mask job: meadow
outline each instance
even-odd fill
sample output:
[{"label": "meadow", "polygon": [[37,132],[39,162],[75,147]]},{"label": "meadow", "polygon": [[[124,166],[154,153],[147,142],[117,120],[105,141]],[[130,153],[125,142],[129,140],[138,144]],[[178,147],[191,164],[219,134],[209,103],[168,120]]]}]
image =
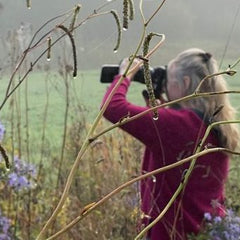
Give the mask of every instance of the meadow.
[{"label": "meadow", "polygon": [[[48,100],[48,121],[47,132],[51,138],[52,142],[56,143],[60,140],[62,135],[61,130],[64,123],[64,107],[66,103],[66,92],[64,84],[64,81],[58,72],[47,73],[45,72],[34,72],[27,78],[28,92],[28,112],[30,121],[29,125],[31,133],[36,139],[40,137],[43,121],[46,103]],[[78,105],[80,108],[79,112],[72,111],[68,112],[70,120],[77,116],[85,118],[89,124],[92,122],[97,115],[99,111],[103,95],[109,84],[100,83],[101,66],[99,69],[79,72],[79,76],[75,79],[70,79],[69,81],[70,85],[71,97],[75,103],[72,105]],[[145,89],[144,85],[137,83],[133,83],[135,87],[130,90],[129,95],[130,100],[140,104],[145,104],[141,94],[142,90]],[[9,119],[11,114],[8,105],[10,100],[2,110],[1,117],[1,122],[8,128],[10,123]],[[22,111],[21,115],[24,115],[25,107],[25,83],[23,83],[21,89],[18,93],[19,102],[22,107]],[[6,87],[9,79],[5,75],[1,80],[0,98],[3,99],[5,95]]]},{"label": "meadow", "polygon": [[[28,84],[28,97],[29,105],[28,112],[33,133],[39,138],[41,133],[45,107],[47,100],[47,93],[48,95],[48,124],[47,131],[50,135],[53,142],[57,142],[61,136],[61,129],[64,123],[64,108],[66,100],[64,81],[57,71],[49,73],[45,72],[35,72],[30,74],[27,80]],[[107,84],[100,83],[101,65],[99,69],[79,71],[78,78],[70,80],[70,89],[72,97],[77,105],[81,106],[81,114],[87,121],[90,124],[98,114],[103,95],[109,85]],[[147,88],[142,84],[133,82],[133,87],[129,89],[128,98],[129,100],[137,104],[144,105],[144,101],[142,95],[142,90]],[[235,76],[225,76],[228,85],[230,90],[238,90],[240,85],[239,74],[238,72]],[[237,115],[240,116],[239,110],[240,94],[230,94],[230,99],[233,105],[237,110]],[[1,120],[7,127],[9,123],[9,109],[7,106],[3,108],[1,115]],[[9,78],[5,76],[0,79],[1,83],[0,95],[0,99],[3,99]],[[22,88],[19,92],[20,96],[20,101],[24,106],[25,92],[24,93],[25,83],[23,83]],[[78,113],[70,110],[69,115],[70,120],[75,117]]]},{"label": "meadow", "polygon": [[[43,224],[48,218],[59,198],[74,160],[92,123],[98,112],[103,95],[108,85],[100,83],[100,69],[80,72],[76,79],[67,78],[70,99],[66,100],[66,79],[57,72],[33,72],[9,100],[1,111],[1,122],[6,130],[4,138],[2,143],[10,155],[20,156],[24,163],[33,164],[35,173],[27,172],[28,180],[34,184],[29,191],[23,187],[20,191],[16,186],[10,187],[5,183],[1,188],[3,192],[1,207],[11,221],[11,232],[15,239],[33,239],[40,230]],[[143,146],[120,130],[116,129],[101,137],[87,152],[81,162],[73,181],[70,193],[62,211],[48,234],[52,234],[63,227],[69,222],[76,217],[83,207],[99,199],[133,177],[139,175]],[[134,184],[112,198],[96,211],[63,235],[58,239],[97,239],[125,239],[132,239],[136,234],[138,222],[140,218],[138,184]],[[237,209],[239,205],[239,172],[238,157],[232,162],[229,180],[227,186],[227,193],[228,205]],[[141,92],[145,86],[134,82],[128,96],[130,100],[138,104],[144,104]],[[232,77],[226,76],[231,91],[239,89],[238,74]],[[0,95],[3,99],[8,80],[6,75],[1,80],[2,86]],[[240,95],[234,94],[230,96],[233,104],[238,110]],[[110,124],[103,119],[99,125],[98,132]],[[3,160],[1,164],[3,172]]]},{"label": "meadow", "polygon": [[[5,194],[1,194],[1,213],[11,219],[5,227],[13,239],[34,239],[56,204],[59,198],[70,170],[93,119],[99,110],[101,99],[107,85],[99,84],[99,71],[82,72],[77,79],[70,78],[71,84],[71,98],[67,120],[65,115],[66,103],[64,84],[61,77],[58,73],[34,73],[28,77],[28,106],[26,111],[25,82],[5,105],[1,113],[1,122],[5,129],[3,144],[9,157],[18,158],[20,169],[11,169],[10,173],[17,172],[19,177],[27,176],[29,185],[26,185],[22,182],[13,181],[13,185],[9,186],[9,173],[4,170],[4,161],[1,159],[1,191]],[[124,134],[117,130],[100,139],[88,152],[79,167],[72,187],[59,222],[55,223],[49,234],[53,233],[60,229],[78,215],[83,207],[93,201],[99,199],[122,183],[139,174],[139,168],[141,156],[141,147],[139,143],[130,139]],[[75,227],[60,239],[95,239],[98,235],[103,239],[130,239],[130,235],[136,233],[135,227],[138,214],[138,193],[136,185],[123,191],[119,196],[112,199],[104,206],[83,222],[83,225]],[[8,81],[7,77],[2,78],[1,96],[4,96],[4,86]],[[129,150],[130,148],[139,153],[133,156]],[[103,121],[102,127],[107,125]]]},{"label": "meadow", "polygon": [[[84,19],[74,22],[81,6],[77,5],[69,14],[63,14],[60,23],[68,24],[69,28],[54,23],[52,29],[39,36],[29,45],[24,36],[13,30],[9,35],[7,41],[10,47],[3,62],[9,68],[0,71],[0,105],[6,98],[6,91],[11,91],[21,81],[21,85],[12,93],[0,110],[0,138],[1,142],[0,175],[0,239],[28,240],[37,239],[60,239],[87,240],[100,239],[127,240],[134,239],[141,229],[140,221],[142,214],[140,208],[139,185],[138,181],[121,188],[118,187],[141,175],[140,170],[141,161],[144,149],[141,143],[122,131],[116,128],[95,139],[90,138],[110,126],[108,122],[101,118],[95,122],[99,112],[102,99],[108,85],[100,83],[100,76],[101,66],[90,70],[82,70],[80,65],[77,76],[73,77],[73,72],[76,68],[76,48],[74,40],[73,27],[82,27],[89,19],[110,13],[114,16],[119,32],[121,32],[120,23],[114,11],[101,12],[102,8],[111,4],[109,0],[108,3],[96,10]],[[239,215],[240,211],[239,195],[240,191],[239,181],[240,171],[237,156],[231,161],[230,174],[226,187],[226,205]],[[143,105],[144,101],[142,96],[143,84],[133,83],[127,98],[134,103]],[[225,76],[229,86],[229,90],[240,90],[239,73],[232,76]],[[240,94],[231,94],[230,98],[240,117],[239,106]],[[223,67],[233,63],[237,60],[229,55],[224,60]],[[105,49],[94,48],[94,55],[104,56]],[[19,62],[20,56],[24,56],[24,60],[19,68],[15,68]],[[45,60],[34,61],[40,54],[44,55]],[[64,36],[69,37],[70,41],[57,41]],[[15,70],[15,74],[9,86],[10,76]],[[123,1],[126,8],[126,2],[133,3],[132,1]],[[153,16],[161,9],[161,4]],[[56,40],[53,51],[53,40]],[[214,44],[209,42],[210,49]],[[126,25],[126,10],[124,18]],[[146,23],[142,28],[148,28]],[[237,64],[236,70],[240,69]],[[29,71],[26,77],[23,76]]]}]

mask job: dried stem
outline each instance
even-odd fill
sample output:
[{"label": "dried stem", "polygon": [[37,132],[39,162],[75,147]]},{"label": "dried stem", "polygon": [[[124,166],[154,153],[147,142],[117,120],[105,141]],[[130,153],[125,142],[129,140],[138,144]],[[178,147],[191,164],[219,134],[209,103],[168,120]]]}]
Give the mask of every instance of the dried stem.
[{"label": "dried stem", "polygon": [[[26,79],[25,84],[25,90],[24,94],[25,102],[25,134],[26,138],[25,142],[26,148],[26,158],[29,165],[30,163],[30,148],[29,143],[30,143],[29,124],[29,111],[28,86],[28,79]],[[27,228],[27,233],[28,239],[31,239],[31,221],[32,223],[31,217],[32,195],[32,191],[30,188],[28,192],[28,197],[26,205],[27,205],[27,213],[28,217]],[[30,181],[30,179],[27,180]]]},{"label": "dried stem", "polygon": [[166,0],[163,0],[162,2],[156,10],[148,20],[146,21],[145,25],[146,27],[153,18],[159,11],[162,7],[164,4]]},{"label": "dried stem", "polygon": [[[47,25],[51,22],[61,17],[62,17],[69,13],[68,12],[57,16],[53,18],[52,18],[46,22],[36,31],[31,40],[26,50],[24,51],[22,56],[19,62],[15,68],[15,69],[12,74],[10,78],[8,86],[6,91],[5,98],[7,98],[8,100],[10,88],[12,84],[12,82],[15,76],[22,64],[31,48],[31,46],[36,37],[41,30]],[[45,35],[41,38],[40,39],[33,47],[35,47],[45,36],[50,35],[48,34],[54,30],[52,29]],[[0,107],[0,111],[1,110],[4,104],[3,103]],[[12,94],[11,92],[10,96]],[[6,101],[2,102],[5,103],[5,102]]]},{"label": "dried stem", "polygon": [[234,68],[234,67],[240,63],[240,58],[238,59],[237,59],[235,63],[229,66],[228,70],[230,70]]},{"label": "dried stem", "polygon": [[5,165],[7,169],[10,169],[10,164],[8,156],[5,149],[4,148],[0,143],[0,153],[5,162]]},{"label": "dried stem", "polygon": [[[45,23],[37,30],[32,39],[28,47],[23,53],[23,55],[20,60],[12,74],[10,78],[8,86],[6,92],[5,97],[0,105],[0,110],[1,110],[9,98],[16,90],[22,83],[29,74],[33,69],[33,68],[38,62],[46,53],[48,51],[49,47],[42,52],[35,60],[36,61],[31,62],[29,69],[27,70],[21,79],[19,79],[18,83],[10,90],[11,85],[14,78],[16,74],[19,70],[23,63],[29,51],[34,48],[45,38],[52,32],[56,29],[56,27],[47,32],[44,36],[40,38],[40,39],[36,44],[31,47],[32,44],[38,33],[49,23],[54,20],[63,16],[64,16],[70,12],[69,10],[68,12],[55,17],[49,20]],[[99,13],[95,12],[87,17],[74,27],[73,30],[74,30],[80,26],[88,20],[103,15],[109,14],[109,11],[101,13]],[[51,48],[53,46],[58,42],[64,37],[65,37],[67,33],[64,33],[51,44]]]},{"label": "dried stem", "polygon": [[122,119],[118,122],[105,129],[99,133],[93,136],[92,137],[90,140],[92,142],[102,135],[117,127],[119,127],[127,123],[135,120],[142,117],[143,116],[154,110],[159,108],[163,108],[174,104],[190,100],[190,99],[204,97],[210,97],[215,95],[230,94],[236,93],[240,93],[240,89],[239,91],[227,91],[213,92],[195,93],[192,94],[175,100],[150,108],[142,112],[131,117],[129,117]]},{"label": "dried stem", "polygon": [[235,71],[234,71],[229,68],[228,70],[217,73],[212,74],[205,77],[201,80],[195,91],[195,93],[198,93],[204,81],[205,81],[210,78],[220,75],[226,74],[232,76],[237,72]]},{"label": "dried stem", "polygon": [[42,132],[41,143],[40,159],[38,171],[37,180],[38,182],[40,179],[41,173],[43,165],[43,158],[45,151],[45,145],[46,131],[47,119],[48,115],[49,101],[49,95],[48,78],[48,74],[45,79],[45,85],[46,101],[43,114]]},{"label": "dried stem", "polygon": [[56,189],[58,189],[61,179],[61,174],[64,157],[65,150],[66,146],[67,133],[68,119],[69,108],[70,102],[69,95],[69,91],[68,74],[66,73],[64,78],[65,88],[65,110],[64,119],[63,136],[61,149],[60,164],[59,162],[58,173]]}]

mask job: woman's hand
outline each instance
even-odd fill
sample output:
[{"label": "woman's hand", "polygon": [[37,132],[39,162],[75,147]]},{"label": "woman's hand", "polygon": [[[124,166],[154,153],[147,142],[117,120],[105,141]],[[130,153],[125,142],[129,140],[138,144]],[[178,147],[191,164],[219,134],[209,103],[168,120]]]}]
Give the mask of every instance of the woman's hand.
[{"label": "woman's hand", "polygon": [[[135,58],[133,61],[133,62],[130,69],[129,70],[127,74],[127,77],[131,80],[132,80],[134,76],[137,72],[142,64],[142,61],[139,59]],[[119,74],[122,75],[124,74],[128,66],[130,61],[129,60],[128,58],[124,58],[121,63],[119,69]]]}]

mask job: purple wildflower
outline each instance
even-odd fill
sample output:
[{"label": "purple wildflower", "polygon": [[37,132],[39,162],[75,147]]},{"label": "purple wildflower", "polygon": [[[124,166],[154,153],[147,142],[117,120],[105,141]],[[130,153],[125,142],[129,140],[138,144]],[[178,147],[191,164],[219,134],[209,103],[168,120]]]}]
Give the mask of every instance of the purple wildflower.
[{"label": "purple wildflower", "polygon": [[12,173],[10,173],[8,177],[9,177],[9,184],[10,186],[19,190],[26,188],[29,188],[30,187],[30,183],[25,176],[21,176],[17,174],[14,172]]},{"label": "purple wildflower", "polygon": [[207,212],[207,213],[204,214],[204,219],[208,221],[211,221],[212,219],[212,218],[211,214]]},{"label": "purple wildflower", "polygon": [[1,234],[0,232],[0,240],[11,240],[11,237],[6,234]]},{"label": "purple wildflower", "polygon": [[[207,231],[211,240],[239,240],[240,238],[240,217],[236,216],[236,214],[230,209],[229,208],[226,212],[226,216],[222,218],[219,216],[212,217],[210,221],[212,222],[205,227],[207,227]],[[209,221],[209,214],[205,213],[204,218]]]},{"label": "purple wildflower", "polygon": [[2,141],[5,133],[5,129],[4,125],[0,122],[0,141]]},{"label": "purple wildflower", "polygon": [[215,216],[217,217],[213,217],[215,218],[213,219],[215,224],[217,224],[221,222],[222,222],[222,218],[219,216]]},{"label": "purple wildflower", "polygon": [[212,239],[214,240],[223,240],[219,237],[217,236]]},{"label": "purple wildflower", "polygon": [[33,188],[34,186],[33,180],[36,176],[36,170],[34,166],[34,165],[26,163],[26,162],[22,160],[17,157],[15,157],[13,163],[12,171],[8,176],[8,181],[9,185],[15,189],[15,190],[19,190]]},{"label": "purple wildflower", "polygon": [[26,162],[22,160],[17,157],[15,157],[13,163],[13,167],[14,171],[20,175],[30,174],[32,177],[36,176],[36,170],[34,165],[27,163]]},{"label": "purple wildflower", "polygon": [[18,176],[14,171],[12,174],[11,172],[8,176],[9,180],[9,185],[11,186],[15,186],[18,178]]},{"label": "purple wildflower", "polygon": [[228,209],[225,216],[223,217],[212,215],[209,213],[205,213],[204,215],[204,219],[206,222],[205,227],[202,232],[200,232],[196,237],[194,233],[194,235],[190,235],[190,239],[193,240],[203,239],[216,240],[240,240],[240,217],[236,215],[236,214],[233,210],[229,209]]},{"label": "purple wildflower", "polygon": [[9,229],[10,231],[10,220],[7,218],[1,215],[1,211],[0,213],[0,240],[11,240],[10,234]]},{"label": "purple wildflower", "polygon": [[224,234],[225,239],[230,239],[230,235],[229,235],[228,231],[223,231],[223,236]]}]

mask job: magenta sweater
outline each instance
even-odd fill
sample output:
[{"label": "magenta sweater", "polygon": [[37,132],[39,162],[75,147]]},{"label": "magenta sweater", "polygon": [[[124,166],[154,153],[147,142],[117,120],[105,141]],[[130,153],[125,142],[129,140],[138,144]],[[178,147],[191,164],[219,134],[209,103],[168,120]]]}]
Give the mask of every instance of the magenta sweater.
[{"label": "magenta sweater", "polygon": [[[218,208],[216,208],[217,214],[223,214],[224,188],[224,184],[227,177],[229,161],[228,157],[223,153],[218,152],[206,155],[198,159],[194,169],[184,192],[180,195],[172,206],[162,219],[151,230],[147,236],[152,240],[183,240],[187,239],[186,235],[193,232],[198,233],[205,212],[213,213],[212,202],[217,202]],[[159,120],[153,121],[151,113],[145,115],[138,119],[121,126],[121,128],[143,143],[146,147],[142,165],[142,174],[178,161],[192,154],[204,133],[206,129],[206,125],[196,112],[190,109],[185,109],[161,108],[159,111]],[[144,224],[148,224],[152,219],[156,218],[171,198],[181,181],[184,170],[188,169],[189,163],[178,167],[142,181],[141,186],[142,210],[145,215]],[[104,114],[105,118],[114,123],[118,122],[122,118],[128,115],[133,116],[147,109],[147,107],[137,106],[127,101],[126,96],[130,81],[127,79],[124,80],[114,95]],[[208,146],[217,146],[218,144],[214,132],[207,139]],[[103,103],[120,77],[116,76],[114,81],[108,89],[104,97]]]}]

